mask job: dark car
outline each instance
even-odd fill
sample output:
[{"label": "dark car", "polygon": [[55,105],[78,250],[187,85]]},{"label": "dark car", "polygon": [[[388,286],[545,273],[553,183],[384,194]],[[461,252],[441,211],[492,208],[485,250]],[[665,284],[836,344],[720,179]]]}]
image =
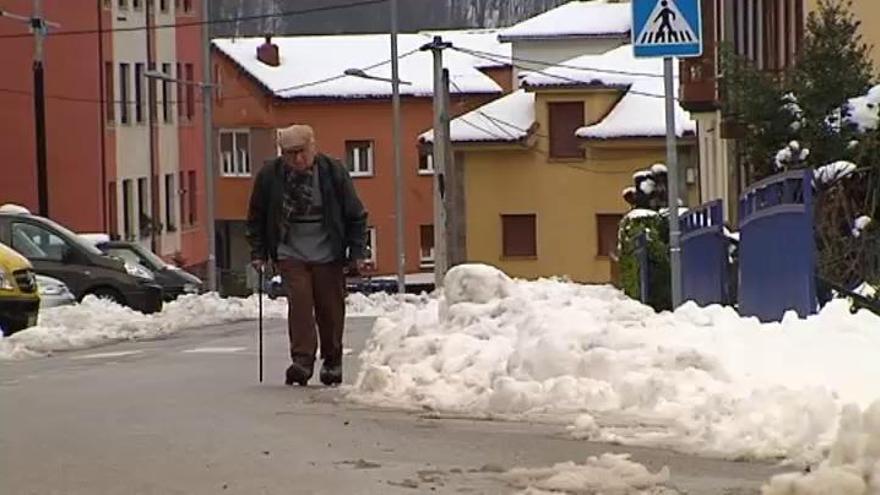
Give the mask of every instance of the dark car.
[{"label": "dark car", "polygon": [[136,263],[150,270],[153,274],[157,283],[162,287],[165,301],[171,301],[184,294],[197,294],[202,292],[203,283],[199,278],[185,271],[174,265],[168,264],[157,255],[139,244],[125,241],[108,241],[99,243],[95,246],[104,253],[130,263]]},{"label": "dark car", "polygon": [[144,313],[152,313],[162,310],[162,290],[148,270],[105,255],[93,245],[83,240],[70,230],[44,217],[33,215],[19,207],[5,207],[0,207],[0,240],[27,258],[31,263],[36,273],[56,278],[66,284],[78,301],[87,295],[109,299]]}]

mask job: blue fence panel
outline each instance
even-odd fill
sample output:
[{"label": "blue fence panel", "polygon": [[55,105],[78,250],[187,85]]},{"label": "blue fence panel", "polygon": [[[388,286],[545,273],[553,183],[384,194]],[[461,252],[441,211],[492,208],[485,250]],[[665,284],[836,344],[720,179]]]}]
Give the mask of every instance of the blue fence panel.
[{"label": "blue fence panel", "polygon": [[809,169],[775,175],[755,184],[741,196],[739,207],[740,231],[741,238],[740,249],[739,313],[746,316],[755,316],[764,321],[779,321],[786,311],[793,309],[803,318],[816,310],[815,264],[815,243],[813,229],[813,211],[812,174]]},{"label": "blue fence panel", "polygon": [[723,304],[732,302],[728,292],[728,241],[723,232],[722,200],[716,200],[693,209],[682,215],[680,219],[681,235],[681,245],[682,295],[684,301],[692,300],[702,306],[713,304]]}]

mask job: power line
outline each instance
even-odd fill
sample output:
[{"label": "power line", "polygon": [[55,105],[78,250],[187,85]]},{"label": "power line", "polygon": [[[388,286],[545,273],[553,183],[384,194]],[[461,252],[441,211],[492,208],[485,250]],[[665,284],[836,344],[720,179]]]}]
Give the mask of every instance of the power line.
[{"label": "power line", "polygon": [[[89,29],[49,32],[48,37],[59,36],[76,35],[99,34],[119,32],[132,32],[150,29],[161,29],[191,27],[207,25],[235,23],[234,22],[286,17],[303,15],[350,8],[373,5],[387,2],[389,0],[362,0],[362,1],[346,4],[317,7],[306,9],[280,12],[269,14],[259,14],[210,20],[198,20],[149,26],[143,26],[101,29]],[[31,38],[33,33],[14,34],[0,35],[0,39]]]}]

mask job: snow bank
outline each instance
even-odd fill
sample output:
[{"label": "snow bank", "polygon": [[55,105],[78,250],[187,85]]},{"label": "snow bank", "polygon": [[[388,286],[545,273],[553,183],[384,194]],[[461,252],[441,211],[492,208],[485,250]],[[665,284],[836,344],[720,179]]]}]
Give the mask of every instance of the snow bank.
[{"label": "snow bank", "polygon": [[850,495],[875,495],[880,493],[880,401],[877,401],[863,413],[854,405],[849,405],[843,410],[836,440],[831,449],[829,457],[816,469],[808,473],[790,473],[775,476],[762,490],[762,495],[821,495],[825,494]]},{"label": "snow bank", "polygon": [[[57,351],[88,348],[120,341],[162,338],[182,330],[196,329],[211,325],[257,319],[259,314],[258,299],[256,295],[246,298],[220,298],[215,292],[201,295],[185,295],[166,305],[160,313],[147,315],[113,303],[88,296],[80,304],[47,309],[40,312],[39,325],[0,339],[0,359],[16,359],[44,355]],[[371,316],[395,311],[405,304],[417,305],[427,297],[408,296],[403,299],[382,293],[367,296],[357,293],[348,297],[347,312],[349,316]],[[284,318],[287,314],[287,301],[282,298],[274,300],[263,298],[263,313],[265,318]]]},{"label": "snow bank", "polygon": [[669,481],[669,469],[665,467],[656,473],[652,473],[643,465],[630,461],[628,454],[615,455],[606,453],[598,457],[590,456],[583,465],[572,462],[558,463],[551,467],[534,469],[516,468],[503,474],[501,478],[517,488],[526,489],[520,494],[529,495],[560,493],[585,494],[626,494],[649,493],[653,494],[678,493],[670,489],[664,491],[662,485]]},{"label": "snow bank", "polygon": [[820,314],[801,321],[791,314],[780,323],[762,324],[756,319],[739,317],[732,309],[715,306],[702,309],[690,302],[673,313],[658,314],[611,287],[579,285],[558,280],[514,281],[489,266],[458,266],[446,281],[446,296],[420,307],[410,306],[377,322],[371,340],[362,356],[363,367],[349,398],[367,404],[408,408],[423,408],[481,416],[571,423],[586,412],[598,421],[598,429],[582,419],[590,436],[602,440],[670,447],[687,452],[732,457],[817,456],[832,440],[841,404],[852,402],[865,406],[880,396],[880,317],[864,311],[851,315],[846,301],[833,301]]}]

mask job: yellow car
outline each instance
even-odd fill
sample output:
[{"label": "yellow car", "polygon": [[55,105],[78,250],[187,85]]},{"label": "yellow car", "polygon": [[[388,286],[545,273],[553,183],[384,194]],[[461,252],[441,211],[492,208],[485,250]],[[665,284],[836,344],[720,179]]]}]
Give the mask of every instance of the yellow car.
[{"label": "yellow car", "polygon": [[40,302],[36,278],[30,263],[26,258],[4,244],[0,242],[0,325],[3,335],[8,336],[25,328],[36,325]]}]

